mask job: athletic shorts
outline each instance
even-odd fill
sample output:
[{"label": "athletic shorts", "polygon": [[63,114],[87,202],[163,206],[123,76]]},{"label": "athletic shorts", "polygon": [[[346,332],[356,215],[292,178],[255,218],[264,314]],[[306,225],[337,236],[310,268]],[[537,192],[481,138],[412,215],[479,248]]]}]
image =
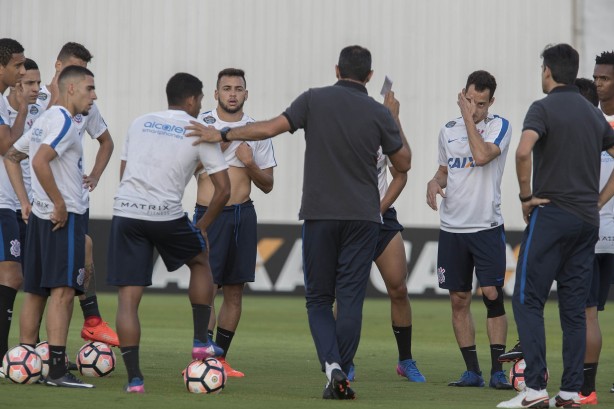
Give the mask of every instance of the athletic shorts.
[{"label": "athletic shorts", "polygon": [[403,231],[403,226],[398,222],[397,218],[397,214],[395,209],[391,207],[382,215],[383,220],[383,224],[381,225],[374,257],[373,258],[374,261],[382,254],[390,242],[396,235],[399,232]]},{"label": "athletic shorts", "polygon": [[506,248],[504,226],[502,225],[495,228],[472,233],[453,233],[440,230],[437,263],[437,274],[440,288],[452,291],[465,292],[472,290],[474,267],[479,287],[496,286],[503,286],[506,268]]},{"label": "athletic shorts", "polygon": [[614,254],[610,253],[597,253],[595,256],[593,272],[590,290],[586,305],[588,307],[593,307],[597,306],[598,311],[603,311],[607,300],[611,283],[612,277],[614,277]]},{"label": "athletic shorts", "polygon": [[26,236],[26,246],[29,250],[24,256],[24,291],[42,296],[48,296],[52,288],[65,287],[74,288],[78,296],[84,292],[85,270],[84,266],[85,244],[85,219],[83,215],[68,212],[68,218],[64,227],[56,231],[52,231],[54,225],[50,220],[42,219],[31,213],[28,222],[28,232]]},{"label": "athletic shorts", "polygon": [[[26,239],[27,225],[23,219],[21,209],[17,209],[15,212],[16,220],[19,230],[19,238],[21,245],[21,253],[25,255],[25,247]],[[22,262],[22,266],[23,264],[23,257],[21,258]]]},{"label": "athletic shorts", "polygon": [[[211,267],[214,283],[221,287],[226,284],[241,284],[255,281],[255,272],[257,252],[257,218],[253,202],[250,200],[238,205],[226,206],[220,214],[207,229],[207,233],[209,244],[209,262]],[[208,207],[196,205],[193,219],[194,223],[202,217]]]},{"label": "athletic shorts", "polygon": [[205,242],[200,230],[193,225],[186,214],[181,218],[169,221],[155,221],[135,219],[117,216],[113,216],[109,240],[107,264],[107,284],[115,286],[150,286],[152,282],[154,248],[158,251],[164,262],[168,271],[175,271],[205,250]]},{"label": "athletic shorts", "polygon": [[19,227],[15,218],[15,212],[10,209],[0,209],[0,262],[5,261],[21,262],[21,244],[19,231]]}]

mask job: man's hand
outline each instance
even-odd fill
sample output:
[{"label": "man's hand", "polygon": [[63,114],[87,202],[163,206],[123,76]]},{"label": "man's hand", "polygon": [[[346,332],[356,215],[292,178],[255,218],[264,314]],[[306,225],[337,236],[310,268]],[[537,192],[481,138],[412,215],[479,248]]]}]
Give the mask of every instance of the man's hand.
[{"label": "man's hand", "polygon": [[533,196],[532,199],[526,202],[522,202],[522,206],[523,218],[526,224],[530,223],[529,222],[530,215],[533,209],[538,206],[545,204],[550,203],[549,199],[538,198],[538,197]]},{"label": "man's hand", "polygon": [[89,191],[91,192],[92,191],[96,188],[99,181],[98,179],[90,175],[83,175],[83,187]]},{"label": "man's hand", "polygon": [[395,98],[394,93],[393,91],[389,91],[385,96],[384,101],[384,106],[386,106],[392,114],[393,118],[398,119],[399,115],[400,108],[400,104],[398,100]]},{"label": "man's hand", "polygon": [[438,210],[437,204],[437,200],[436,198],[437,194],[444,198],[446,197],[444,191],[439,184],[435,179],[431,179],[427,184],[426,202],[434,211]]},{"label": "man's hand", "polygon": [[31,212],[31,204],[28,202],[21,204],[21,217],[25,224],[28,224],[29,217]]},{"label": "man's hand", "polygon": [[56,204],[54,202],[54,209],[50,217],[51,222],[54,224],[52,231],[58,230],[64,227],[66,223],[68,215],[65,203],[63,202]]},{"label": "man's hand", "polygon": [[193,145],[197,145],[201,143],[213,143],[222,142],[221,135],[220,131],[219,131],[212,126],[206,126],[199,122],[195,121],[190,121],[190,125],[186,126],[186,130],[190,131],[185,135],[189,137],[195,136],[199,138],[198,140],[193,143]]},{"label": "man's hand", "polygon": [[463,119],[473,122],[473,116],[476,111],[476,106],[475,101],[469,99],[465,97],[464,90],[458,94],[458,98],[457,103],[460,109]]},{"label": "man's hand", "polygon": [[250,145],[245,142],[242,142],[237,148],[236,153],[235,151],[236,156],[244,165],[248,166],[252,164],[253,164],[253,151]]},{"label": "man's hand", "polygon": [[27,111],[28,107],[28,103],[25,95],[23,89],[21,82],[18,82],[14,88],[12,88],[11,93],[15,93],[15,95],[18,107],[17,108],[19,113],[23,110]]}]

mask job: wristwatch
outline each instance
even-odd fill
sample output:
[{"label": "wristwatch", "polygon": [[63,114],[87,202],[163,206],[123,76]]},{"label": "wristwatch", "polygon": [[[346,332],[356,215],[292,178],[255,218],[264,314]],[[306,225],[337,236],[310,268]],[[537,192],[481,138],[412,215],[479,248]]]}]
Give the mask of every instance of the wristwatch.
[{"label": "wristwatch", "polygon": [[225,127],[220,130],[221,136],[222,141],[225,142],[229,142],[229,139],[228,141],[227,136],[228,132],[232,129],[229,127]]}]

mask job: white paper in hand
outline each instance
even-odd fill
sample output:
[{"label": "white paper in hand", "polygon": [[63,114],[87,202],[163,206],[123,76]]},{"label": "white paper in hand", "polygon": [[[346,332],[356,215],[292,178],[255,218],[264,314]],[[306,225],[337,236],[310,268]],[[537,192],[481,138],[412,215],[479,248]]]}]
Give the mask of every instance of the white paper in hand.
[{"label": "white paper in hand", "polygon": [[393,82],[386,74],[384,81],[380,94],[381,94],[384,98],[389,91],[390,93],[392,86]]}]

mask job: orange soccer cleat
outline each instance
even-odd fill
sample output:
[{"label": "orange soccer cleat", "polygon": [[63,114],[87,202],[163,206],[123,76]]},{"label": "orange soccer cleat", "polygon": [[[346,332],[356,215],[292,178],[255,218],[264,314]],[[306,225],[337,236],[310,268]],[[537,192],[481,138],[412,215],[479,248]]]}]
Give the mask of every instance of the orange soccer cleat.
[{"label": "orange soccer cleat", "polygon": [[105,343],[111,346],[119,347],[119,342],[117,334],[108,324],[99,317],[92,317],[85,320],[81,333],[81,337],[85,340],[90,341],[97,341]]},{"label": "orange soccer cleat", "polygon": [[227,377],[245,377],[244,373],[239,371],[232,368],[227,361],[222,357],[216,358],[222,363]]}]

